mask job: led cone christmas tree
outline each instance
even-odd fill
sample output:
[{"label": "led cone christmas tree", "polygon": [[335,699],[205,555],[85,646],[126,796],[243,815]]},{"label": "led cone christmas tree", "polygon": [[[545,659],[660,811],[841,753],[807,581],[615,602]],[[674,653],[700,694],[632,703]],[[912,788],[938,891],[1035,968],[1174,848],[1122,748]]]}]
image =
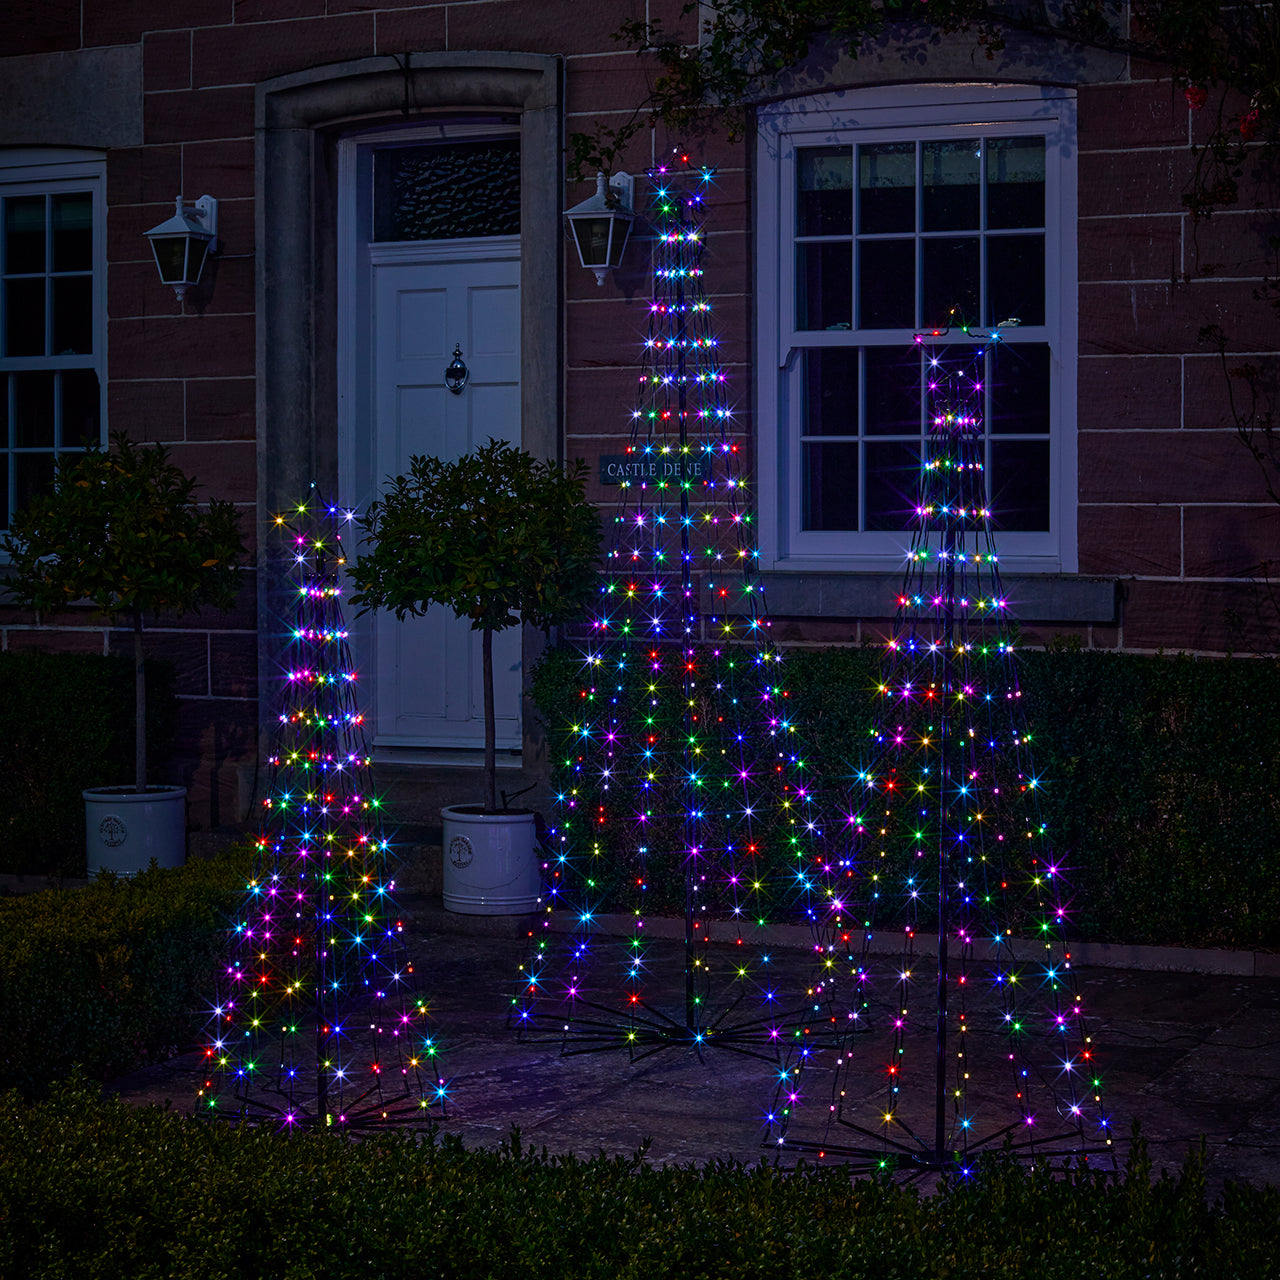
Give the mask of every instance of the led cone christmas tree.
[{"label": "led cone christmas tree", "polygon": [[[709,173],[681,160],[650,172],[654,265],[650,316],[619,502],[613,514],[599,599],[582,652],[578,722],[562,736],[556,811],[548,842],[548,910],[521,978],[512,1014],[523,1036],[560,1039],[567,1053],[626,1047],[636,1059],[670,1046],[719,1046],[775,1058],[787,1021],[761,928],[804,907],[814,886],[809,865],[821,836],[780,682],[779,655],[766,638],[751,509],[739,464],[740,448],[702,272]],[[661,942],[660,912],[683,922]],[[551,928],[568,920],[568,938]]]},{"label": "led cone christmas tree", "polygon": [[276,1123],[283,1128],[333,1126],[351,1129],[440,1116],[445,1099],[425,1002],[416,992],[412,964],[404,954],[393,896],[392,859],[371,789],[370,768],[341,601],[342,536],[353,515],[315,499],[275,525],[289,539],[294,619],[284,675],[284,690],[254,870],[232,932],[232,953],[210,1018],[201,1109],[207,1116]]},{"label": "led cone christmas tree", "polygon": [[918,339],[928,427],[912,539],[894,625],[885,647],[866,757],[847,823],[858,839],[850,893],[826,915],[823,976],[813,984],[839,1011],[834,1042],[828,1018],[813,1023],[814,1036],[785,1064],[769,1118],[777,1146],[870,1167],[962,1173],[993,1144],[1027,1154],[1109,1152],[1113,1141],[1065,934],[1071,891],[1036,804],[1039,788],[1017,675],[1013,619],[1000,580],[987,496],[986,378],[1001,341],[997,330],[985,341],[933,349]]}]

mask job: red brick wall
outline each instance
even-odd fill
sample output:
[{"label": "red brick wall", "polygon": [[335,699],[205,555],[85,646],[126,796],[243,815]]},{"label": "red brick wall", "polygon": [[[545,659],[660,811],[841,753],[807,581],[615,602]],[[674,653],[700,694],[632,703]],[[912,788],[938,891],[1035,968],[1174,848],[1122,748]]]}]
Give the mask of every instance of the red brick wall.
[{"label": "red brick wall", "polygon": [[1280,509],[1267,497],[1263,477],[1236,435],[1228,406],[1228,380],[1217,354],[1198,337],[1203,326],[1219,324],[1227,334],[1232,363],[1276,364],[1277,317],[1253,296],[1266,269],[1265,223],[1255,203],[1264,196],[1242,183],[1240,203],[1197,223],[1181,201],[1196,162],[1192,149],[1213,104],[1196,114],[1167,80],[1147,79],[1131,84],[1080,89],[1080,271],[1079,484],[1080,572],[1123,578],[1123,615],[1117,639],[1125,648],[1245,653],[1276,648],[1280,627],[1265,584],[1257,585],[1263,561],[1280,559]]},{"label": "red brick wall", "polygon": [[[518,50],[565,55],[566,133],[624,120],[645,95],[647,67],[610,38],[623,16],[662,13],[670,27],[680,21],[680,0],[483,0],[430,4],[358,0],[26,0],[9,6],[6,54],[37,53],[113,44],[141,46],[144,143],[108,154],[109,407],[111,428],[166,443],[208,492],[240,503],[250,530],[255,492],[254,82],[318,64],[410,50]],[[1280,544],[1280,518],[1224,412],[1224,376],[1196,335],[1204,323],[1223,323],[1239,352],[1276,352],[1275,319],[1251,297],[1265,266],[1259,219],[1246,201],[1197,228],[1181,205],[1197,121],[1166,81],[1142,80],[1080,90],[1080,571],[1125,580],[1121,626],[1087,631],[1089,642],[1138,649],[1248,650],[1274,634],[1251,620],[1258,595],[1246,579]],[[198,795],[193,817],[216,824],[238,818],[234,765],[253,765],[256,712],[253,592],[246,589],[243,606],[227,618],[208,616],[159,626],[150,643],[177,663],[186,743],[182,770]],[[633,252],[626,268],[602,287],[571,261],[565,268],[565,453],[590,461],[621,447],[646,313],[644,255]],[[714,137],[687,140],[719,174],[710,208],[707,277],[743,431],[751,430],[749,147]],[[176,194],[217,196],[222,247],[212,288],[199,305],[182,305],[156,278],[142,231],[168,217]],[[48,642],[13,610],[0,617],[0,638],[9,648]],[[671,140],[645,134],[619,166],[640,173]],[[844,624],[788,622],[786,639],[830,641]],[[101,627],[67,633],[69,647],[115,648],[117,634]],[[589,192],[575,184],[565,191],[569,203]]]}]

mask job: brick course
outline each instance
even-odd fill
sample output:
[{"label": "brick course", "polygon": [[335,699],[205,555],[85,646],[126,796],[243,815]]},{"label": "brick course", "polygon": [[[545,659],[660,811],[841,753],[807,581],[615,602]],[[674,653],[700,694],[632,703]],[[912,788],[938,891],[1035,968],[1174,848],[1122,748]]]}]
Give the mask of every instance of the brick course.
[{"label": "brick course", "polygon": [[80,0],[12,0],[6,7],[4,49],[7,56],[66,51],[80,47],[79,25]]},{"label": "brick course", "polygon": [[[202,89],[215,86],[252,84],[304,67],[359,58],[374,53],[374,20],[372,14],[349,14],[337,17],[299,19],[283,22],[204,28],[194,32],[193,51],[194,85]],[[229,136],[231,130],[205,136]]]}]

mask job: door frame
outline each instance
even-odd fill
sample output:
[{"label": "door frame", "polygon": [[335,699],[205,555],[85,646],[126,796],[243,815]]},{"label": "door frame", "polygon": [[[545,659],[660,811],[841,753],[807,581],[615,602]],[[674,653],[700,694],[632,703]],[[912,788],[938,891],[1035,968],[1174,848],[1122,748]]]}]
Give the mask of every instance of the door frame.
[{"label": "door frame", "polygon": [[[370,240],[373,154],[380,146],[518,137],[518,131],[498,121],[409,123],[400,127],[358,130],[344,135],[338,142],[337,270],[337,386],[338,486],[343,505],[365,510],[383,481],[377,461],[377,386],[375,338],[376,276],[380,266],[433,266],[454,263],[520,262],[520,235],[383,243]],[[387,676],[380,669],[376,619],[371,613],[347,620],[353,647],[360,662],[361,674],[371,692],[365,702],[370,744],[376,759],[482,765],[483,732],[473,745],[409,745],[386,742],[387,730],[379,721],[379,682]],[[515,718],[522,730],[526,718],[518,705]],[[499,750],[516,754],[509,745]],[[525,435],[521,422],[519,445]]]},{"label": "door frame", "polygon": [[[369,352],[363,349],[360,317],[372,317],[374,268],[383,265],[521,259],[521,235],[452,240],[376,243],[362,238],[372,216],[367,206],[366,156],[383,143],[402,144],[518,136],[518,130],[500,121],[415,122],[393,128],[379,127],[345,133],[337,143],[337,213],[335,226],[337,267],[337,330],[335,337],[337,417],[337,480],[354,476],[359,484],[373,486],[368,492],[342,492],[341,502],[364,508],[382,477],[372,475],[368,460],[358,457],[360,442],[355,425],[362,421],[372,424],[374,408]],[[521,445],[526,440],[522,366]],[[522,278],[522,356],[525,337],[523,290],[525,282]]]},{"label": "door frame", "polygon": [[[364,58],[300,71],[262,82],[255,88],[256,396],[258,470],[257,527],[263,570],[258,576],[259,658],[258,732],[263,743],[271,741],[278,713],[281,632],[274,620],[290,616],[285,577],[274,570],[281,556],[273,520],[316,485],[326,494],[336,490],[338,463],[337,398],[337,142],[346,130],[404,121],[404,103],[412,103],[421,121],[488,116],[513,121],[519,127],[521,200],[521,445],[539,457],[560,458],[563,387],[562,235],[560,213],[563,206],[563,63],[560,57],[525,53],[462,51]],[[542,767],[546,752],[542,734],[525,706],[523,767]],[[526,674],[541,648],[540,634],[525,627],[523,645]]]}]

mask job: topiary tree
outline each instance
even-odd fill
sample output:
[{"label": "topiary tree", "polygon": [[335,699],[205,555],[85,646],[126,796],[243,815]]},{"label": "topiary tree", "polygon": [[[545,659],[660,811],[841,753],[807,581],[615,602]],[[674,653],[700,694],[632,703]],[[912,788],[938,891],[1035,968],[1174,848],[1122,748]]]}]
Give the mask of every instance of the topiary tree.
[{"label": "topiary tree", "polygon": [[52,491],[35,498],[15,516],[3,543],[15,571],[6,588],[17,601],[43,613],[88,600],[114,620],[127,619],[132,629],[135,666],[135,788],[146,790],[147,770],[145,724],[146,688],[143,648],[143,615],[164,612],[186,614],[205,605],[228,609],[236,594],[239,567],[246,556],[233,503],[213,499],[203,508],[194,499],[195,481],[171,463],[164,446],[134,445],[121,433],[114,433],[110,452],[99,449],[59,458]]},{"label": "topiary tree", "polygon": [[352,574],[359,593],[352,599],[365,612],[377,608],[393,610],[399,619],[421,615],[433,604],[443,605],[482,634],[485,751],[484,778],[486,809],[497,811],[492,634],[524,621],[545,630],[569,621],[582,612],[598,587],[595,566],[601,540],[597,512],[585,496],[585,465],[578,461],[565,469],[492,438],[489,443],[451,462],[421,455],[411,457],[409,474],[394,477],[385,496],[372,504],[360,523],[372,550],[359,557]]}]

